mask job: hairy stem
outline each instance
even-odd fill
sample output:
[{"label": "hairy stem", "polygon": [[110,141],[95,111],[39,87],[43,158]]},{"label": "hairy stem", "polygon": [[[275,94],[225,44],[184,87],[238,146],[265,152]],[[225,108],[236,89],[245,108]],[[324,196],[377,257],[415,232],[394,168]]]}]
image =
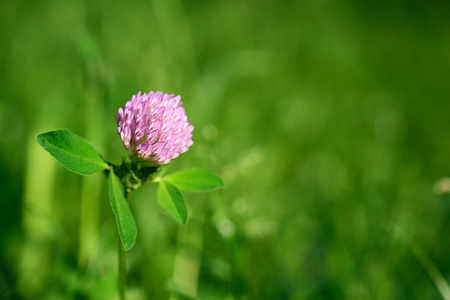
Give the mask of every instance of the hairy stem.
[{"label": "hairy stem", "polygon": [[124,248],[120,239],[119,237],[118,248],[118,257],[119,271],[118,284],[119,292],[119,296],[121,300],[126,300],[126,252]]}]

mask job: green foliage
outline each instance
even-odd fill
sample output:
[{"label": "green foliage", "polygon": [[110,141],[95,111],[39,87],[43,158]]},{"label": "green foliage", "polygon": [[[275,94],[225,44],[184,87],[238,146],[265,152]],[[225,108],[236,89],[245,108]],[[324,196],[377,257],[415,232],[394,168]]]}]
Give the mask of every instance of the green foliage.
[{"label": "green foliage", "polygon": [[89,142],[77,135],[66,129],[45,132],[36,136],[37,142],[59,162],[65,167],[71,171],[83,175],[89,175],[108,168],[107,164],[92,146]]},{"label": "green foliage", "polygon": [[116,174],[111,170],[109,177],[109,196],[111,204],[112,209],[116,218],[119,235],[124,247],[127,251],[131,249],[135,242],[137,234],[137,228],[132,214],[126,199],[125,200],[123,186]]},{"label": "green foliage", "polygon": [[[88,175],[109,167],[108,165],[87,141],[68,130],[64,129],[38,134],[37,139],[38,143],[64,166],[73,172],[84,175]],[[179,190],[190,191],[209,191],[223,186],[223,181],[215,175],[199,170],[184,170],[164,177],[160,180],[157,194],[158,202],[163,209],[179,223],[184,226],[187,220],[187,211],[185,201]],[[109,196],[112,209],[116,218],[119,235],[124,247],[127,251],[131,249],[135,242],[137,234],[137,230],[135,222],[127,201],[124,196],[124,185],[111,167],[109,174]]]},{"label": "green foliage", "polygon": [[176,187],[169,183],[163,180],[159,182],[157,196],[159,205],[170,215],[179,223],[184,226],[187,220],[187,211],[185,202],[180,192]]},{"label": "green foliage", "polygon": [[224,184],[221,178],[217,176],[207,172],[200,170],[184,170],[168,175],[163,178],[164,181],[170,183],[175,186],[179,189],[185,191],[207,191],[215,189],[223,186]]}]

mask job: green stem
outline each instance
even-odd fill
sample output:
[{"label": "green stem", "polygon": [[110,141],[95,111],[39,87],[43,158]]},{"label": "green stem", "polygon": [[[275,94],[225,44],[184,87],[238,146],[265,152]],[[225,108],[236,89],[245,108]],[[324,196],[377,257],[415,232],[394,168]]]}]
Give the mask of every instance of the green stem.
[{"label": "green stem", "polygon": [[[124,247],[120,238],[119,236],[118,245],[118,259],[119,271],[118,282],[119,296],[120,300],[126,300],[126,251]],[[126,186],[124,189],[124,196],[127,202],[128,202],[130,193],[128,192]]]},{"label": "green stem", "polygon": [[118,253],[119,273],[118,284],[119,292],[119,296],[121,300],[126,300],[126,252],[124,248],[120,239],[119,237],[118,248]]}]

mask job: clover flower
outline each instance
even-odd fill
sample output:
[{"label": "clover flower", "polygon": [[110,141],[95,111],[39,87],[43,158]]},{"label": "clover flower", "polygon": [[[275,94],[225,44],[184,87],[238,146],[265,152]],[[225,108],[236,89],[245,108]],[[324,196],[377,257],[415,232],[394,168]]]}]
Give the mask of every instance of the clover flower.
[{"label": "clover flower", "polygon": [[116,115],[116,119],[118,126],[118,133],[125,147],[131,155],[139,160],[151,162],[157,165],[167,164],[182,153],[186,152],[193,143],[192,138],[193,127],[188,120],[181,102],[181,97],[173,94],[165,94],[159,91],[155,93],[151,91],[142,95],[141,92],[135,95],[126,103],[124,108],[121,107]]}]

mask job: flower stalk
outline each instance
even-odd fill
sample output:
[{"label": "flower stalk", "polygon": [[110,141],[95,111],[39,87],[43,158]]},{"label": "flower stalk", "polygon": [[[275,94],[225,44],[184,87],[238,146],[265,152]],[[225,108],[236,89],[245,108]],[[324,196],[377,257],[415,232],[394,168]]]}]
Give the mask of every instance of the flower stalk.
[{"label": "flower stalk", "polygon": [[119,298],[122,300],[126,300],[126,252],[122,243],[120,239],[119,238],[118,245],[118,267],[119,271],[118,282]]}]

